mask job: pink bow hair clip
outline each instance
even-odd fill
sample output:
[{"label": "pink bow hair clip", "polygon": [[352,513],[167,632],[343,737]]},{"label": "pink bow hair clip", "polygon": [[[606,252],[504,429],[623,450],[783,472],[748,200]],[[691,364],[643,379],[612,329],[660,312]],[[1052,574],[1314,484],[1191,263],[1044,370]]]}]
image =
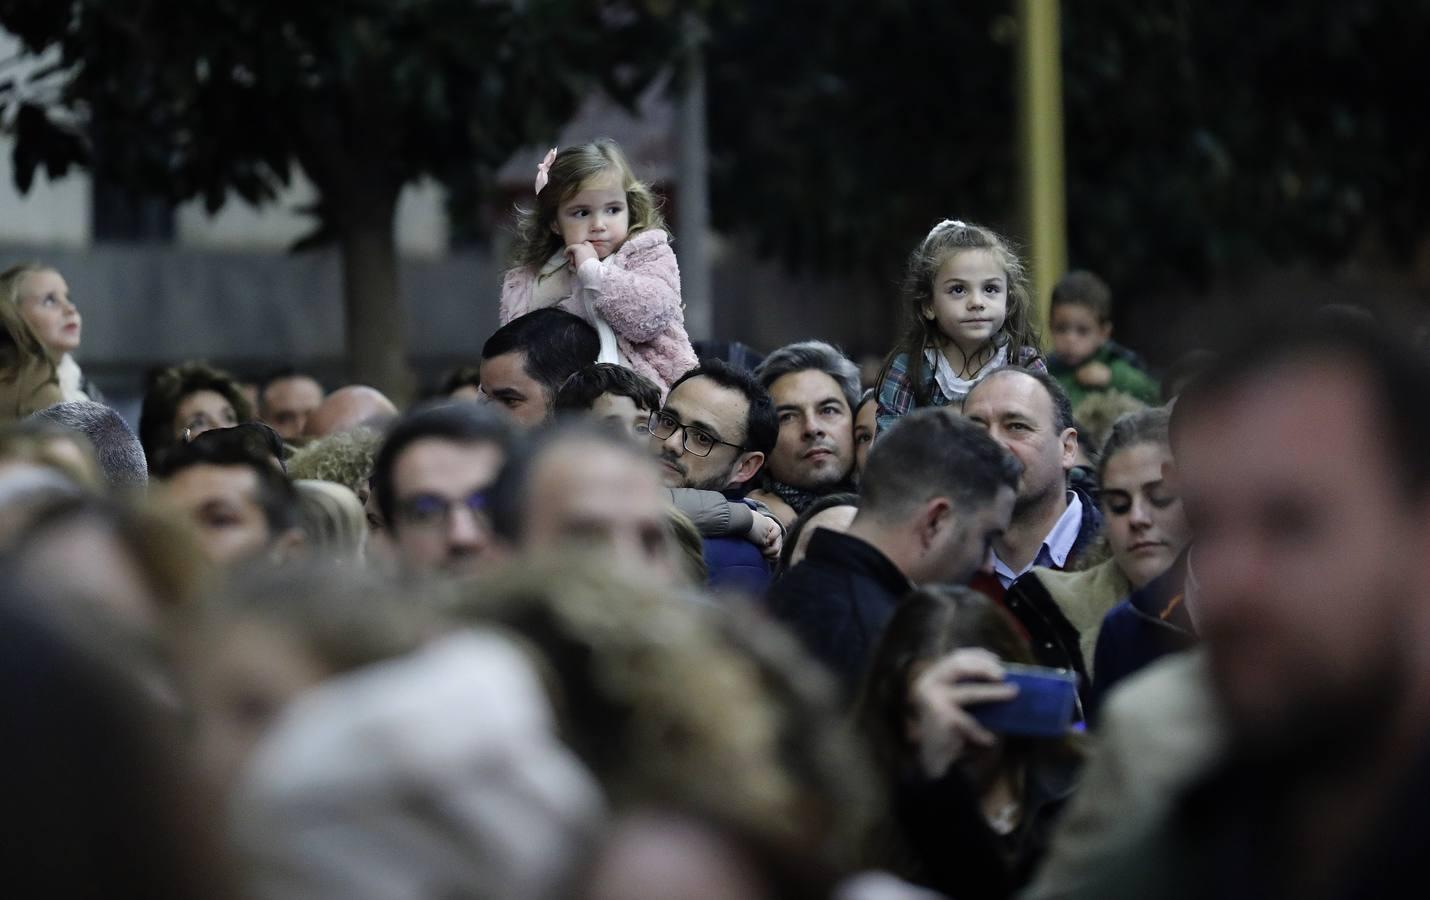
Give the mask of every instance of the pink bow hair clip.
[{"label": "pink bow hair clip", "polygon": [[553,147],[548,152],[541,163],[537,166],[537,174],[535,180],[535,193],[539,195],[548,182],[550,167],[554,162],[557,155],[557,148]]}]

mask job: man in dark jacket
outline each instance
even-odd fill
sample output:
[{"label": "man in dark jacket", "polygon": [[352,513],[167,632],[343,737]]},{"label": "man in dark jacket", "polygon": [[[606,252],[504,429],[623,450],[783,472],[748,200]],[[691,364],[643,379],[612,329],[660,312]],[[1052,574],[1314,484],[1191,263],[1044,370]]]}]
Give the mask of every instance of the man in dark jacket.
[{"label": "man in dark jacket", "polygon": [[[650,419],[650,446],[659,462],[665,484],[674,490],[676,506],[689,513],[702,534],[710,587],[738,590],[758,598],[769,585],[770,568],[760,547],[771,546],[777,555],[778,544],[760,539],[766,532],[782,535],[782,526],[756,504],[742,497],[763,466],[776,441],[778,426],[770,396],[751,375],[713,359],[683,375],[672,387],[663,405]],[[696,492],[718,492],[714,514],[725,523],[712,529]]]},{"label": "man in dark jacket", "polygon": [[851,696],[861,679],[868,656],[900,599],[915,583],[940,582],[963,583],[989,560],[989,549],[1009,523],[1020,469],[1017,462],[981,429],[946,409],[926,409],[907,415],[878,439],[870,452],[862,482],[860,510],[846,533],[819,530],[810,541],[804,561],[793,569],[772,589],[767,600],[773,613],[798,634],[809,650],[839,676]]},{"label": "man in dark jacket", "polygon": [[1009,530],[994,545],[993,573],[976,578],[972,586],[1005,605],[1023,627],[1039,664],[1078,672],[1085,694],[1088,687],[1078,632],[1035,578],[1029,577],[1026,590],[1021,582],[1037,566],[1059,570],[1073,568],[1101,532],[1101,513],[1094,499],[1067,482],[1077,454],[1077,434],[1068,397],[1057,381],[1045,373],[1010,367],[994,371],[973,387],[965,401],[964,414],[1013,454],[1024,466]]}]

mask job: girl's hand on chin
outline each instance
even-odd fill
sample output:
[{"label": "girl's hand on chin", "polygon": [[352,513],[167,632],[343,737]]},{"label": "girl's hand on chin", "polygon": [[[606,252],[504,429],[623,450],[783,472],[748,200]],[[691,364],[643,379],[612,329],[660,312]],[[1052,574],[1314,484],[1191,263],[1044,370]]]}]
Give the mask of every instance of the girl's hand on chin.
[{"label": "girl's hand on chin", "polygon": [[569,245],[565,252],[573,268],[579,269],[585,261],[598,259],[597,253],[590,242],[581,242],[581,243]]}]

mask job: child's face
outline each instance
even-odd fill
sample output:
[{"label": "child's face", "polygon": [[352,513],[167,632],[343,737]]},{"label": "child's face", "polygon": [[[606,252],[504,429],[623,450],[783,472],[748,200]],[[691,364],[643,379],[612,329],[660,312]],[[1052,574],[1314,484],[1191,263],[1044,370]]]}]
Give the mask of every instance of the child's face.
[{"label": "child's face", "polygon": [[643,444],[648,440],[651,410],[638,407],[634,400],[627,396],[603,392],[592,404],[590,412],[597,420],[627,432],[636,440]]},{"label": "child's face", "polygon": [[599,258],[604,259],[617,250],[626,239],[629,227],[629,212],[626,194],[618,174],[613,172],[590,180],[574,195],[559,206],[553,228],[562,238],[567,247],[589,242]]},{"label": "child's face", "polygon": [[56,271],[43,270],[24,276],[18,294],[20,314],[40,342],[53,353],[62,354],[76,350],[80,343],[82,320],[80,314],[70,299],[66,282]]},{"label": "child's face", "polygon": [[1050,317],[1054,354],[1065,365],[1078,366],[1090,359],[1111,336],[1111,323],[1100,323],[1095,313],[1089,308],[1080,304],[1063,303],[1053,308]]},{"label": "child's face", "polygon": [[966,354],[971,354],[988,343],[1004,324],[1007,311],[1007,280],[1004,268],[990,251],[982,249],[966,249],[950,255],[937,270],[932,285],[932,301],[924,310],[925,318],[936,323],[940,332]]}]

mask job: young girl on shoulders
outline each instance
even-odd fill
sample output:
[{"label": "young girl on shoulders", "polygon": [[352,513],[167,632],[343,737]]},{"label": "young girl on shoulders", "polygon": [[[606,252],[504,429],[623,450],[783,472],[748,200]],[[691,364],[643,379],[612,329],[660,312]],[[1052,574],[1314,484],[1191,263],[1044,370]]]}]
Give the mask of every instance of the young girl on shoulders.
[{"label": "young girl on shoulders", "polygon": [[13,266],[0,274],[0,300],[11,304],[53,361],[64,401],[89,400],[103,403],[104,399],[98,390],[83,374],[73,355],[80,345],[82,324],[82,316],[71,298],[66,280],[53,268],[37,262]]},{"label": "young girl on shoulders", "polygon": [[557,151],[553,149],[538,168],[535,206],[518,209],[517,235],[512,255],[513,267],[506,273],[501,294],[500,319],[502,324],[536,309],[557,305],[586,319],[601,335],[600,361],[623,365],[654,381],[664,393],[681,375],[698,364],[684,325],[678,265],[651,189],[636,178],[618,144],[607,139]]},{"label": "young girl on shoulders", "polygon": [[947,219],[934,227],[911,254],[901,294],[913,321],[909,333],[888,358],[878,383],[877,423],[881,431],[911,409],[928,406],[960,406],[970,389],[983,375],[1008,364],[1046,371],[1040,352],[1041,340],[1033,320],[1026,271],[1007,241],[988,228]]}]

